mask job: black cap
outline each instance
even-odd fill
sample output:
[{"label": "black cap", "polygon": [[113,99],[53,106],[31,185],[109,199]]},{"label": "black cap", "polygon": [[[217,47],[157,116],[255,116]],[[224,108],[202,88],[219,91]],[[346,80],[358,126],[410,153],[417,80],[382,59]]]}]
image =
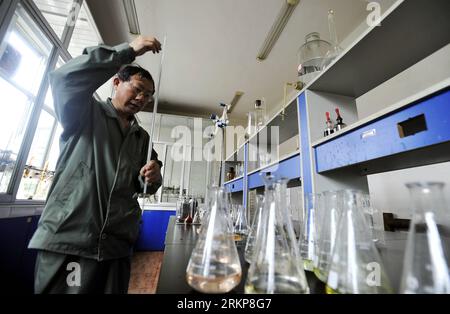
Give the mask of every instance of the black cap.
[{"label": "black cap", "polygon": [[255,101],[255,107],[260,107],[262,103],[261,100],[259,100],[259,99]]}]

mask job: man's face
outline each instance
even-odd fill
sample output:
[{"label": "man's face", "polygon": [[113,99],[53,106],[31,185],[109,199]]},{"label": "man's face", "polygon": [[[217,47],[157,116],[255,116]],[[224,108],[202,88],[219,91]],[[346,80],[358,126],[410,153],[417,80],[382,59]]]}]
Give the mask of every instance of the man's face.
[{"label": "man's face", "polygon": [[115,93],[114,98],[117,109],[126,114],[131,115],[135,114],[144,108],[147,104],[153,100],[154,86],[152,82],[146,78],[142,78],[139,74],[134,74],[136,75],[131,76],[129,81],[122,81],[117,78],[114,79],[114,83]]}]

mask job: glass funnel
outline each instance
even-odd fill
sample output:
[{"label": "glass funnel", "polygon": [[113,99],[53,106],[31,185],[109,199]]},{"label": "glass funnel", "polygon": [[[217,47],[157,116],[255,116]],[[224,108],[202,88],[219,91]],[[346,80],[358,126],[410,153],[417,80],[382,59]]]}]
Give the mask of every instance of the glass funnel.
[{"label": "glass funnel", "polygon": [[341,54],[343,50],[339,45],[339,44],[336,27],[335,23],[335,19],[334,10],[329,9],[328,14],[328,22],[330,37],[331,45],[330,49],[326,54],[324,59],[323,60],[322,69],[324,69],[330,65],[336,57],[340,55]]},{"label": "glass funnel", "polygon": [[300,253],[304,263],[304,269],[310,271],[314,271],[314,262],[316,259],[316,243],[318,236],[317,231],[318,225],[316,222],[317,213],[319,204],[319,200],[321,196],[318,194],[309,193],[306,200],[306,217],[302,226],[299,241]]},{"label": "glass funnel", "polygon": [[274,176],[264,177],[266,187],[265,190],[265,202],[262,215],[261,228],[256,241],[254,258],[249,268],[245,288],[245,293],[263,293],[267,294],[282,293],[309,293],[309,289],[304,271],[302,267],[302,261],[296,244],[293,227],[287,211],[286,202],[286,179],[276,183]]},{"label": "glass funnel", "polygon": [[262,216],[262,210],[264,206],[264,195],[256,195],[256,209],[252,224],[247,238],[244,257],[246,261],[250,264],[252,263],[253,256],[255,243],[255,239],[258,238],[258,234],[260,230],[261,226]]},{"label": "glass funnel", "polygon": [[240,283],[242,273],[240,262],[236,247],[230,227],[229,218],[227,214],[227,199],[225,194],[223,188],[214,188],[214,192],[209,196],[213,197],[207,225],[203,225],[197,241],[191,255],[186,271],[186,278],[189,285],[196,290],[203,293],[226,293],[230,291]]},{"label": "glass funnel", "polygon": [[428,293],[450,293],[450,276],[449,272],[450,258],[450,210],[445,201],[443,192],[444,184],[437,182],[428,182],[424,183],[410,183],[406,184],[411,196],[411,207],[413,214],[410,226],[404,260],[403,270],[400,293],[417,293],[421,294]]},{"label": "glass funnel", "polygon": [[317,257],[314,269],[314,272],[318,279],[325,283],[327,280],[332,251],[336,240],[336,236],[338,229],[338,221],[340,213],[339,201],[342,194],[336,191],[326,191],[322,193],[323,201],[323,206],[321,209],[320,226],[320,235],[317,242],[316,251]]},{"label": "glass funnel", "polygon": [[322,71],[324,62],[326,55],[331,48],[331,44],[324,40],[320,39],[320,33],[315,32],[308,34],[305,38],[305,43],[299,48],[297,56],[298,56],[298,78],[302,83],[307,84],[314,78]]},{"label": "glass funnel", "polygon": [[379,254],[372,239],[368,230],[368,226],[361,207],[361,191],[346,190],[341,191],[342,195],[340,203],[341,208],[339,222],[339,228],[337,232],[335,246],[334,246],[329,269],[326,289],[327,293],[354,294],[362,294],[393,293]]}]

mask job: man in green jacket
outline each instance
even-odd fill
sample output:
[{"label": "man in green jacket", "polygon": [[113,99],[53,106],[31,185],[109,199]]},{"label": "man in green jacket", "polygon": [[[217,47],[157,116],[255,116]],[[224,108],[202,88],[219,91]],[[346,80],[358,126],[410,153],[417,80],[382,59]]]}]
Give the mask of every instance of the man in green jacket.
[{"label": "man in green jacket", "polygon": [[[60,153],[54,178],[38,228],[30,242],[29,248],[38,249],[35,274],[35,293],[127,293],[130,271],[130,257],[133,245],[138,235],[141,215],[141,210],[137,200],[143,190],[144,182],[148,182],[148,193],[155,194],[162,182],[160,170],[162,164],[157,158],[156,152],[152,151],[151,161],[147,164],[147,155],[149,147],[149,135],[137,122],[134,116],[151,100],[156,86],[149,72],[139,67],[128,66],[136,57],[148,52],[159,53],[161,45],[157,38],[140,36],[130,44],[126,43],[115,47],[100,46],[86,49],[81,56],[71,60],[50,75],[56,114],[63,130],[60,140]],[[113,82],[115,94],[105,102],[97,101],[93,96],[94,92],[117,72]]]}]

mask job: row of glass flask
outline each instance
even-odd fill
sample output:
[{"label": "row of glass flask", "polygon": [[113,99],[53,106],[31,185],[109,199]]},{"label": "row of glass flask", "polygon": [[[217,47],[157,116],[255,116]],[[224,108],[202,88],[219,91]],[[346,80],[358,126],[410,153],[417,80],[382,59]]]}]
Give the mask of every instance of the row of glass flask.
[{"label": "row of glass flask", "polygon": [[[242,278],[242,270],[235,241],[245,241],[245,261],[250,264],[245,284],[245,293],[310,293],[304,270],[313,271],[318,279],[326,283],[326,293],[394,293],[375,242],[382,241],[383,233],[373,229],[373,212],[368,195],[360,191],[351,190],[329,191],[318,194],[308,195],[306,215],[297,241],[288,207],[286,195],[288,181],[265,175],[265,194],[257,197],[256,208],[251,227],[247,229],[244,209],[232,206],[229,195],[222,188],[212,187],[206,205],[208,209],[186,270],[186,278],[189,285],[201,293],[227,293],[237,286]],[[443,183],[415,183],[407,185],[411,193],[411,208],[413,213],[404,256],[400,293],[450,293],[449,257],[450,247],[450,213],[443,198]]]}]

